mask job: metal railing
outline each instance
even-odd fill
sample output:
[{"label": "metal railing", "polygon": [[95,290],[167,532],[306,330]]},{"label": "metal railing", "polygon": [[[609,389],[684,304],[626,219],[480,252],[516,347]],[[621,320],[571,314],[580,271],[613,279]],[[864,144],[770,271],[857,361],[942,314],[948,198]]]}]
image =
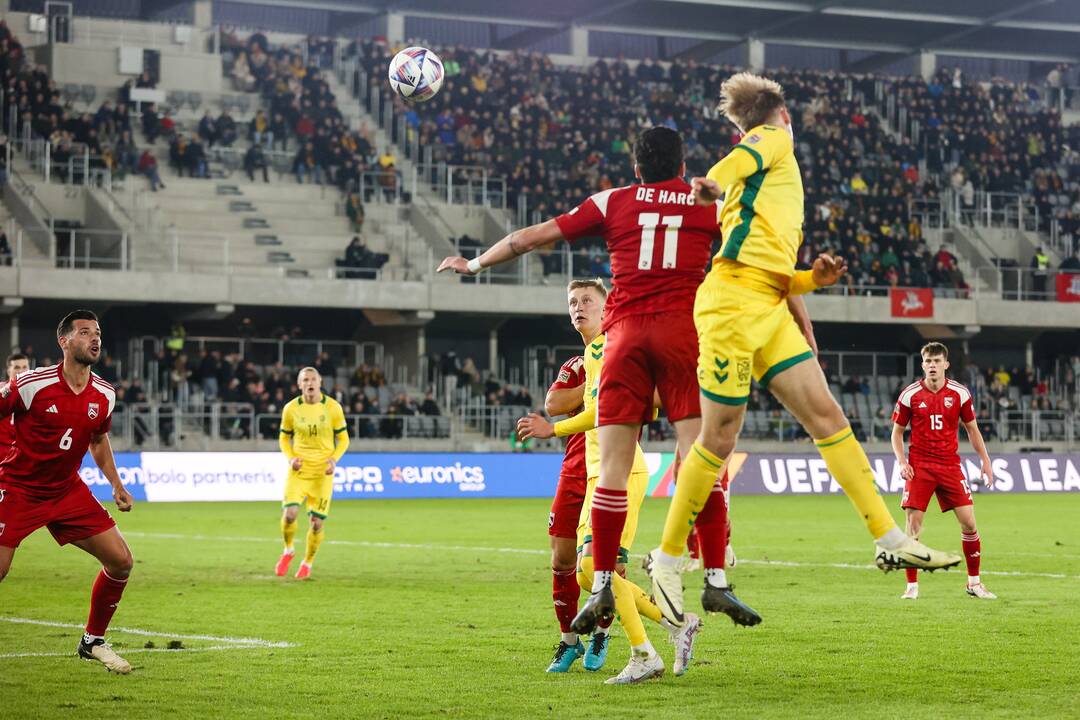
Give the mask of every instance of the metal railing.
[{"label": "metal railing", "polygon": [[[325,351],[338,364],[382,366],[386,357],[383,343],[312,339],[253,338],[206,336],[185,336],[183,340],[184,351],[190,354],[218,351],[223,355],[236,354],[257,364],[270,364],[279,363],[286,366],[315,365]],[[155,338],[155,352],[163,349],[168,338]],[[332,382],[333,378],[326,378]]]},{"label": "metal railing", "polygon": [[965,202],[961,193],[948,188],[942,193],[942,202],[951,223],[977,227],[1012,228],[1024,231],[1037,232],[1041,226],[1040,211],[1033,199],[1024,194],[977,191],[971,203]]},{"label": "metal railing", "polygon": [[[350,439],[453,439],[456,434],[450,417],[440,416],[393,414],[345,414]],[[280,413],[265,413],[256,415],[257,438],[277,440],[279,434],[281,417]]]},{"label": "metal railing", "polygon": [[507,205],[507,192],[505,177],[490,177],[486,167],[477,165],[458,165],[442,163],[419,163],[414,166],[415,182],[422,183],[434,191],[437,197],[448,204],[469,205],[505,209]]}]

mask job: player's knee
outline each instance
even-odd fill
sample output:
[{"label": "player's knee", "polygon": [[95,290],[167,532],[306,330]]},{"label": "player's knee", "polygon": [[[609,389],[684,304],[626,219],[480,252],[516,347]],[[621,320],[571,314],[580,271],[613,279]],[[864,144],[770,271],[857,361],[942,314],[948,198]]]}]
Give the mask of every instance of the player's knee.
[{"label": "player's knee", "polygon": [[553,569],[558,572],[565,572],[574,569],[576,565],[576,559],[575,555],[572,551],[568,553],[562,548],[555,548],[552,552],[551,564]]},{"label": "player's knee", "polygon": [[724,423],[708,428],[703,428],[698,440],[698,444],[718,458],[727,458],[734,449],[737,438],[738,427],[737,423]]},{"label": "player's knee", "polygon": [[323,530],[324,520],[325,519],[314,516],[311,516],[310,521],[311,529],[315,532],[320,532]]},{"label": "player's knee", "polygon": [[109,560],[108,564],[105,567],[107,573],[112,577],[118,580],[123,580],[128,578],[132,572],[134,563],[133,558],[129,550],[125,548],[124,552],[117,557]]},{"label": "player's knee", "polygon": [[977,533],[977,527],[974,521],[969,522],[961,522],[960,525],[962,532],[969,535]]}]

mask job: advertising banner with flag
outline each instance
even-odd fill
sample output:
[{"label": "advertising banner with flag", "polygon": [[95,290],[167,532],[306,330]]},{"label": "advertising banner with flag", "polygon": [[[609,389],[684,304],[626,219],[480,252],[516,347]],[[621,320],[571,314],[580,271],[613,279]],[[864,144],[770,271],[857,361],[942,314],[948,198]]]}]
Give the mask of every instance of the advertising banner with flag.
[{"label": "advertising banner with flag", "polygon": [[1080,274],[1076,273],[1066,273],[1062,272],[1057,274],[1056,279],[1056,294],[1058,302],[1080,302]]},{"label": "advertising banner with flag", "polygon": [[934,299],[933,290],[929,288],[890,288],[891,313],[892,317],[903,318],[931,318],[934,313]]}]

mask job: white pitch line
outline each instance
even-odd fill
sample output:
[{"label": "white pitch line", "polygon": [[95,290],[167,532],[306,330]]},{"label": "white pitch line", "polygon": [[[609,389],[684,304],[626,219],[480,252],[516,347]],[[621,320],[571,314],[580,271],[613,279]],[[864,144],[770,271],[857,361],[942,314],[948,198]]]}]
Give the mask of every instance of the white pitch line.
[{"label": "white pitch line", "polygon": [[[257,638],[234,638],[210,635],[190,634],[181,634],[120,627],[111,627],[110,631],[114,633],[124,633],[133,635],[184,640],[200,640],[223,643],[236,647],[269,648],[280,648],[295,647],[293,643],[269,641]],[[25,618],[7,617],[0,616],[0,621],[16,624],[25,624],[51,627],[77,629],[82,630],[84,626],[80,624],[66,623]]]},{"label": "white pitch line", "polygon": [[[503,554],[548,555],[550,551],[533,548],[515,548],[501,547],[379,542],[338,540],[326,540],[323,545],[331,545],[394,549],[412,549],[477,552],[486,552]],[[757,560],[739,558],[739,564],[788,568],[849,569],[855,570],[878,569],[875,565],[866,564]],[[257,537],[191,535],[161,533],[127,532],[126,536],[156,539],[168,539],[272,543],[281,543],[277,538]],[[1080,575],[1015,571],[1004,571],[982,570],[980,575],[1080,580]]]},{"label": "white pitch line", "polygon": [[[252,645],[226,645],[200,648],[180,648],[176,649],[162,648],[137,648],[123,649],[123,655],[129,655],[135,653],[179,653],[224,651],[259,650],[262,646]],[[28,652],[24,653],[14,653],[0,654],[0,659],[50,657],[69,657],[74,656],[75,652],[43,652],[39,653]]]}]

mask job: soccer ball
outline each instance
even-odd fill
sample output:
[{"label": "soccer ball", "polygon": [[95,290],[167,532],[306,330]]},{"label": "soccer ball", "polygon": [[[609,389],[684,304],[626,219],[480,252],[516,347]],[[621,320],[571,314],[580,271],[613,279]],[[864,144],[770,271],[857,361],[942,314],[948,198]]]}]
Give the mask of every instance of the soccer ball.
[{"label": "soccer ball", "polygon": [[409,104],[428,101],[439,91],[445,75],[443,63],[437,55],[429,49],[421,47],[409,47],[397,53],[390,63],[388,73],[391,89]]}]

